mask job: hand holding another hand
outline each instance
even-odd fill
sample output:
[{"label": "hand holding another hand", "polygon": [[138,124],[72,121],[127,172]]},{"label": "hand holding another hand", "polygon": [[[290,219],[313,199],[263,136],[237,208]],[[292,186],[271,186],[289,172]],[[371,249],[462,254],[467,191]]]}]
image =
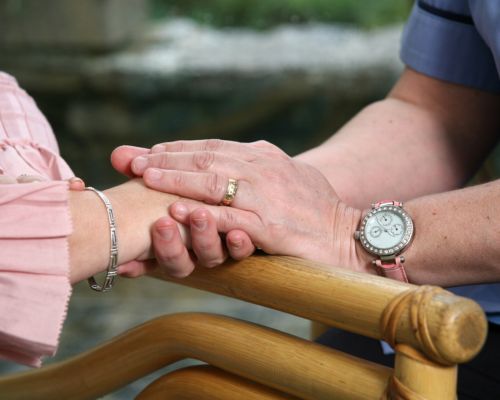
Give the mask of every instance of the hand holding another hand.
[{"label": "hand holding another hand", "polygon": [[[196,213],[204,214],[211,225],[211,214],[219,232],[232,234],[236,231],[242,238],[248,238],[243,232],[249,235],[253,243],[268,253],[290,255],[340,265],[348,265],[357,270],[364,270],[365,266],[357,258],[352,235],[359,221],[361,212],[351,208],[341,202],[332,187],[319,171],[309,165],[293,159],[273,145],[262,141],[246,144],[216,140],[182,141],[155,145],[151,151],[136,152],[136,156],[130,164],[130,172],[143,177],[146,184],[150,188],[205,202],[209,205],[204,210],[188,201],[175,202],[170,208],[171,215],[179,222],[190,223],[192,232]],[[237,193],[230,207],[219,205],[227,194],[229,179],[235,179],[238,183]],[[124,154],[131,151],[127,146],[115,150],[113,157],[115,166],[127,158]]]},{"label": "hand holding another hand", "polygon": [[[163,217],[156,221],[152,229],[152,236],[156,260],[171,276],[180,277],[189,275],[197,266],[210,268],[219,265],[225,261],[229,254],[233,259],[244,259],[253,253],[255,248],[247,234],[238,230],[229,231],[225,237],[225,245],[219,234],[214,216],[198,203],[191,203],[191,213],[183,215],[182,222],[190,231],[190,241],[187,245],[182,238],[178,228],[177,222],[168,216]],[[121,146],[113,152],[111,159],[113,166],[120,172],[130,177],[135,177],[130,166],[135,157],[150,153],[149,149],[130,146]],[[140,261],[136,260],[120,266],[120,274],[130,277],[134,277],[142,275],[155,265],[154,261]]]}]

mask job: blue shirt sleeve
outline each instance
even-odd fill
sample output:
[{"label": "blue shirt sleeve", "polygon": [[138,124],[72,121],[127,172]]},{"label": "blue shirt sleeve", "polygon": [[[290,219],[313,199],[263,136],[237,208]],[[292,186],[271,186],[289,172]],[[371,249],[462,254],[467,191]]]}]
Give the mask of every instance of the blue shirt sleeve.
[{"label": "blue shirt sleeve", "polygon": [[423,74],[446,81],[490,92],[500,93],[500,80],[492,52],[480,35],[470,14],[469,7],[467,0],[420,0],[415,2],[411,15],[404,31],[400,56],[403,62],[409,67]]}]

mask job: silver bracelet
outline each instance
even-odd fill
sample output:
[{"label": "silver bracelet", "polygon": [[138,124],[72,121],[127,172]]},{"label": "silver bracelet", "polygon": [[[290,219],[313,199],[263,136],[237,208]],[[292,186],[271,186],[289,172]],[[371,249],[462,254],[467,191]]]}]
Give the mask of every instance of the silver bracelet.
[{"label": "silver bracelet", "polygon": [[97,283],[94,277],[88,278],[88,282],[91,289],[100,292],[105,292],[109,290],[113,287],[114,281],[117,275],[118,248],[118,244],[115,219],[112,206],[108,198],[100,191],[92,187],[86,187],[85,189],[93,192],[97,194],[103,202],[106,208],[108,218],[110,233],[110,243],[111,241],[110,250],[109,263],[107,267],[106,274],[102,286]]}]

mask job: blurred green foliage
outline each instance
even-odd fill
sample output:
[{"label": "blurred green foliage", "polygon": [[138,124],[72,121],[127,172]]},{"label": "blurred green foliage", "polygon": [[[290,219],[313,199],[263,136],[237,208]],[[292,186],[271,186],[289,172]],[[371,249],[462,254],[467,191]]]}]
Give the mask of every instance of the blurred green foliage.
[{"label": "blurred green foliage", "polygon": [[403,21],[408,15],[412,2],[408,0],[151,0],[153,16],[155,18],[168,17],[188,17],[205,24],[221,27],[247,27],[257,29],[266,29],[284,23],[302,23],[314,21],[328,23],[332,22],[353,24],[363,28],[369,28]]}]

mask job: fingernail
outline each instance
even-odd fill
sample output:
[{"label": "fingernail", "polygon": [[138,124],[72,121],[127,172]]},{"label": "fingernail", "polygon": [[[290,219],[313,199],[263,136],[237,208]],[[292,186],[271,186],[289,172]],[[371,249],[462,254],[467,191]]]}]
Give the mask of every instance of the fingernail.
[{"label": "fingernail", "polygon": [[160,227],[162,228],[158,228],[159,233],[162,239],[168,241],[172,240],[174,232],[172,228],[173,227]]},{"label": "fingernail", "polygon": [[196,229],[200,231],[204,231],[206,229],[207,225],[207,219],[203,218],[192,219],[192,224],[194,225]]},{"label": "fingernail", "polygon": [[147,158],[140,156],[142,157],[138,157],[133,160],[132,167],[133,171],[138,174],[143,173],[147,166],[148,162]]},{"label": "fingernail", "polygon": [[159,181],[162,175],[161,171],[159,169],[149,168],[145,171],[144,176],[144,178],[150,181]]}]

